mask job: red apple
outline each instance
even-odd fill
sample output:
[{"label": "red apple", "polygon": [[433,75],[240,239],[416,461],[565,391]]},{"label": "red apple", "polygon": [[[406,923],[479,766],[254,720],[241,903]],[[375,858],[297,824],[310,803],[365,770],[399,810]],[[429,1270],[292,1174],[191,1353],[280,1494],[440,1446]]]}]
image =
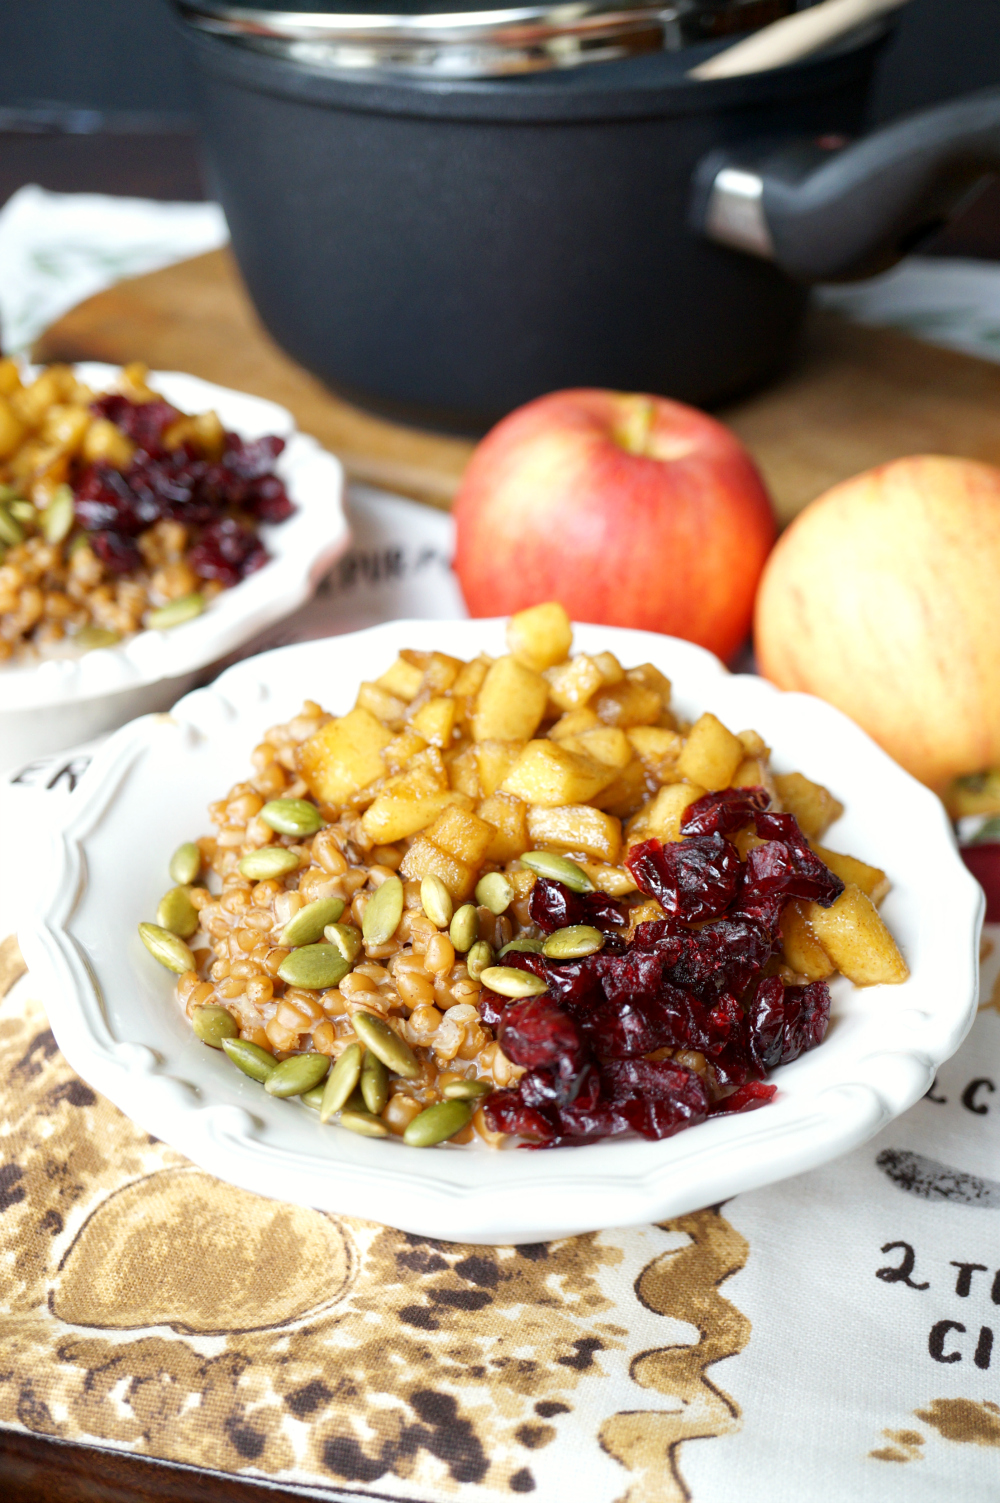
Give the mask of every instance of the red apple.
[{"label": "red apple", "polygon": [[696,409],[659,397],[580,388],[554,393],[533,401],[502,420],[478,445],[463,477],[454,509],[457,532],[455,567],[471,615],[507,615],[538,602],[559,600],[576,620],[645,629],[687,638],[728,659],[749,632],[756,585],[776,532],[767,492],[750,457],[727,427]]}]

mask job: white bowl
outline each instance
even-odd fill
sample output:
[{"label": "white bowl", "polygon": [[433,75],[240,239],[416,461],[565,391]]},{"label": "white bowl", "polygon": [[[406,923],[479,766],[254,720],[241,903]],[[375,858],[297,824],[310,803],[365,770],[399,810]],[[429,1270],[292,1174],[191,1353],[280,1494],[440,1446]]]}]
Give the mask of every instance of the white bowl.
[{"label": "white bowl", "polygon": [[[247,439],[275,433],[288,441],[275,466],[298,510],[285,523],[261,526],[260,533],[271,557],[269,563],[236,586],[219,594],[200,617],[170,630],[143,630],[118,645],[73,658],[0,666],[0,760],[6,766],[81,743],[144,712],[166,708],[196,683],[200,673],[303,604],[350,539],[343,507],[344,472],[339,461],[312,438],[296,431],[291,413],[273,402],[218,386],[182,372],[152,372],[150,384],[178,408],[193,414],[214,408],[226,428]],[[81,379],[98,391],[109,388],[121,372],[114,366],[86,362],[74,368]]]},{"label": "white bowl", "polygon": [[774,1102],[748,1115],[717,1118],[662,1142],[612,1139],[583,1147],[536,1151],[449,1147],[421,1152],[394,1140],[372,1141],[321,1123],[308,1107],[272,1098],[196,1039],[173,996],[172,979],[145,951],[135,931],[167,887],[167,859],[178,844],[207,829],[205,806],[245,774],[250,750],[268,725],[292,717],[306,696],[341,714],[351,707],[360,680],[377,676],[401,647],[438,648],[467,656],[504,651],[503,622],[394,622],[348,636],[287,647],[241,663],[178,704],[172,715],[142,719],[114,736],[81,781],[68,823],[54,843],[36,917],[22,928],[21,944],[61,1047],[76,1071],[148,1130],[224,1180],[276,1198],[392,1224],[413,1233],[466,1242],[513,1243],[671,1217],[808,1169],[859,1145],[924,1094],[938,1065],[958,1048],[975,1015],[982,894],[958,855],[942,806],[839,712],[810,696],[781,693],[759,678],[730,675],[712,655],[685,642],[651,634],[591,626],[576,628],[577,649],[612,649],[625,665],[651,661],[671,678],[679,710],[689,717],[709,708],[734,729],[754,727],[769,741],[778,769],[799,770],[829,786],[847,806],[828,843],[887,869],[894,887],[882,910],[912,969],[906,984],[858,990],[841,978],[833,984],[833,1023],[823,1045],[773,1074],[780,1091]]}]

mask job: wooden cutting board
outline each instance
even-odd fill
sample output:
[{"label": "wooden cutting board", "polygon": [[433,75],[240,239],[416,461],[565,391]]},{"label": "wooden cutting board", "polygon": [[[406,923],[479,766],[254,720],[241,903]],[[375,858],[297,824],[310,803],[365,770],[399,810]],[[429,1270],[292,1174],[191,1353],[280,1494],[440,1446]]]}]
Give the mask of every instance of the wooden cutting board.
[{"label": "wooden cutting board", "polygon": [[[865,328],[819,312],[812,314],[794,365],[766,390],[719,413],[745,441],[761,468],[784,522],[828,486],[863,469],[907,453],[932,452],[969,456],[1000,464],[1000,366],[940,349],[891,331]],[[274,345],[257,320],[230,253],[224,249],[118,285],[85,301],[51,327],[34,347],[38,360],[142,361],[154,368],[185,370],[215,382],[274,399],[291,410],[300,426],[342,457],[349,475],[445,508],[451,503],[472,443],[384,421],[337,398]]]}]

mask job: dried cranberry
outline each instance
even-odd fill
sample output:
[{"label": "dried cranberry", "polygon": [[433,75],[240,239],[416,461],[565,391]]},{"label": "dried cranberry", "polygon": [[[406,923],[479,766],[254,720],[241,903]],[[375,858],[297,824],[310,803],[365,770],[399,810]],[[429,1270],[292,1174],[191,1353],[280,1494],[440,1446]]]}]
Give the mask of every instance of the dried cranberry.
[{"label": "dried cranberry", "polygon": [[525,1103],[516,1089],[507,1089],[494,1092],[484,1101],[484,1114],[491,1131],[518,1135],[530,1141],[544,1143],[553,1139],[555,1135],[554,1126],[541,1112]]},{"label": "dried cranberry", "polygon": [[506,999],[484,987],[480,992],[478,1004],[479,1015],[482,1022],[489,1027],[495,1028],[499,1025],[506,1006]]},{"label": "dried cranberry", "polygon": [[681,819],[681,827],[685,837],[715,834],[730,835],[751,821],[755,815],[766,810],[771,798],[764,788],[755,786],[742,788],[730,788],[707,794],[687,807]]},{"label": "dried cranberry", "polygon": [[583,895],[577,894],[563,884],[553,880],[539,878],[531,889],[529,900],[529,914],[533,922],[546,933],[571,925],[582,924],[589,922]]},{"label": "dried cranberry", "polygon": [[676,940],[671,944],[676,953],[668,977],[677,985],[694,992],[705,1000],[712,1000],[721,990],[741,994],[764,967],[773,952],[774,942],[770,935],[753,919],[727,917],[696,932],[683,935],[679,947]]},{"label": "dried cranberry", "polygon": [[499,1039],[505,1055],[514,1063],[528,1069],[551,1069],[567,1080],[579,1074],[589,1060],[589,1051],[576,1022],[547,994],[511,1003],[506,1007],[500,1025]]},{"label": "dried cranberry", "polygon": [[623,1107],[634,1129],[649,1138],[661,1139],[704,1120],[708,1111],[708,1100],[704,1084],[697,1074],[674,1061],[625,1060],[608,1062],[601,1070],[604,1091],[615,1105]]},{"label": "dried cranberry", "polygon": [[235,433],[227,432],[225,436],[225,447],[221,463],[233,476],[245,481],[254,481],[270,475],[276,458],[282,453],[286,445],[285,440],[275,435],[268,435],[252,440],[245,440]]},{"label": "dried cranberry", "polygon": [[804,987],[786,987],[784,993],[784,1043],[780,1063],[787,1063],[822,1042],[828,1029],[831,1001],[829,990],[825,982],[818,981]]},{"label": "dried cranberry", "polygon": [[206,527],[199,540],[190,551],[189,561],[196,574],[203,578],[220,580],[225,585],[233,585],[243,577],[249,563],[254,560],[253,567],[258,567],[267,557],[261,558],[262,546],[254,532],[233,518],[224,517]]},{"label": "dried cranberry", "polygon": [[657,840],[650,840],[633,848],[626,863],[640,890],[658,901],[666,913],[676,915],[689,923],[710,920],[724,913],[736,896],[742,870],[738,855],[732,845],[718,834],[687,839],[664,846]]},{"label": "dried cranberry", "polygon": [[97,557],[111,572],[122,574],[139,569],[142,564],[142,557],[134,541],[115,532],[101,530],[91,533],[89,537],[89,543]]},{"label": "dried cranberry", "polygon": [[159,400],[145,403],[134,403],[122,395],[112,393],[97,398],[91,405],[91,411],[97,416],[109,419],[141,449],[150,454],[163,453],[163,433],[182,415],[168,403]]},{"label": "dried cranberry", "polygon": [[748,1053],[751,1063],[762,1076],[781,1062],[784,1038],[783,982],[777,977],[767,977],[758,983],[746,1012]]},{"label": "dried cranberry", "polygon": [[244,507],[261,522],[278,523],[287,519],[295,510],[282,481],[277,476],[267,475],[254,482]]},{"label": "dried cranberry", "polygon": [[709,1109],[709,1115],[714,1116],[739,1113],[755,1109],[768,1103],[777,1094],[777,1087],[758,1081],[749,1081],[725,1098],[714,1103]]},{"label": "dried cranberry", "polygon": [[744,873],[744,886],[756,899],[779,895],[784,899],[794,898],[817,901],[824,907],[828,907],[843,892],[844,884],[808,847],[803,851],[782,840],[772,840],[748,852]]},{"label": "dried cranberry", "polygon": [[88,531],[110,531],[125,535],[134,535],[153,523],[159,516],[159,507],[140,506],[139,500],[124,477],[108,464],[100,463],[88,467],[77,486],[74,495],[76,521]]}]

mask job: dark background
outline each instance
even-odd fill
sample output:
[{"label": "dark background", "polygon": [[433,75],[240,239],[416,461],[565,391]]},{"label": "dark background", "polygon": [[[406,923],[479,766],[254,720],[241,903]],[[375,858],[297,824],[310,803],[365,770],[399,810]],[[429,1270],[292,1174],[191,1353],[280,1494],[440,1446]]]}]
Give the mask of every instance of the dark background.
[{"label": "dark background", "polygon": [[[34,182],[57,191],[101,191],[170,199],[193,199],[205,196],[198,158],[193,99],[166,0],[0,0],[0,204],[23,183]],[[880,121],[973,89],[1000,82],[1000,0],[910,0],[882,62],[872,117]],[[933,245],[937,253],[1000,256],[1000,189],[993,187]]]}]

